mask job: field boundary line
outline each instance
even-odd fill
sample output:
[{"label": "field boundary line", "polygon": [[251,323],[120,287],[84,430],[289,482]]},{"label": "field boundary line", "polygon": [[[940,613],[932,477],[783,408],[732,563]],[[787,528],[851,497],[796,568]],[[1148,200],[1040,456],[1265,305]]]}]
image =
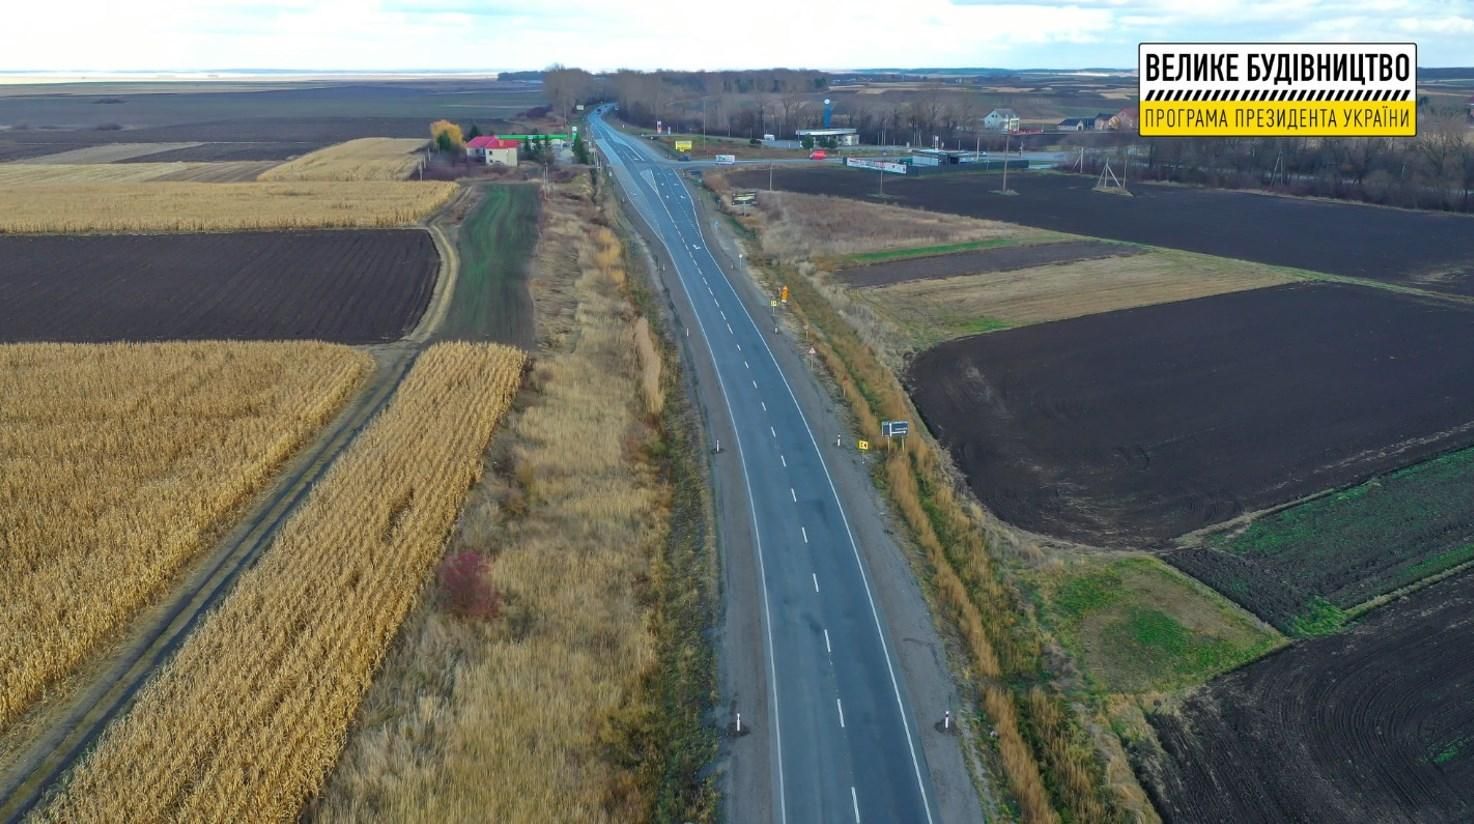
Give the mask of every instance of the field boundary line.
[{"label": "field boundary line", "polygon": [[111,663],[69,697],[54,723],[36,733],[0,781],[0,817],[8,824],[19,824],[45,800],[49,792],[92,746],[109,724],[130,709],[133,698],[184,642],[203,617],[229,594],[238,578],[270,547],[277,532],[351,443],[388,403],[421,353],[417,347],[392,353],[322,435],[300,452],[289,467],[170,595],[139,619],[123,637],[122,647]]},{"label": "field boundary line", "polygon": [[457,251],[445,235],[444,230],[438,223],[432,222],[422,227],[430,234],[440,258],[436,281],[429,303],[416,326],[404,339],[416,343],[423,343],[439,329],[447,315],[454,296],[459,274],[460,263]]}]

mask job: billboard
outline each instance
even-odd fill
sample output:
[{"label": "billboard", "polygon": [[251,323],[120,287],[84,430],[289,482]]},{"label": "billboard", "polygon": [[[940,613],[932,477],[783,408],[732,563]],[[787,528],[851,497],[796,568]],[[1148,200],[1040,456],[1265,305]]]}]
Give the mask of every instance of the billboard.
[{"label": "billboard", "polygon": [[674,140],[674,147],[677,152],[686,153],[690,152],[693,144],[691,140]]},{"label": "billboard", "polygon": [[907,174],[907,168],[905,164],[892,161],[845,157],[846,166],[875,169],[888,173],[899,174]]}]

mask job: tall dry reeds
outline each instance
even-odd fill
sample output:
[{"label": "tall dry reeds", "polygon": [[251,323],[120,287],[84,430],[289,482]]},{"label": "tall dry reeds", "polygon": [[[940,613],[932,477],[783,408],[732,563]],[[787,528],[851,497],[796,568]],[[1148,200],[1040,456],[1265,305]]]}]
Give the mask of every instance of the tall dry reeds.
[{"label": "tall dry reeds", "polygon": [[190,560],[199,555],[220,523],[267,482],[275,470],[340,408],[372,368],[372,359],[347,347],[316,343],[23,344],[0,346],[0,571],[0,728],[11,722],[53,684],[81,664],[159,594]]},{"label": "tall dry reeds", "polygon": [[422,354],[387,408],[356,439],[278,534],[270,548],[139,695],[127,714],[112,723],[51,804],[39,815],[39,821],[292,821],[339,755],[348,727],[380,661],[438,557],[466,492],[482,470],[482,452],[521,382],[523,353],[497,344],[440,343]]}]

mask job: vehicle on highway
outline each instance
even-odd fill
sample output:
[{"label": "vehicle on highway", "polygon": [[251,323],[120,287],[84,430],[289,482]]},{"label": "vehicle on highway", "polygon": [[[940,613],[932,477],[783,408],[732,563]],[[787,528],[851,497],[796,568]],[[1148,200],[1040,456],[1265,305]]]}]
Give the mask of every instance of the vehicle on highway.
[{"label": "vehicle on highway", "polygon": [[827,159],[827,152],[819,148],[819,150],[815,150],[810,153],[809,158],[813,160],[823,160]]},{"label": "vehicle on highway", "polygon": [[736,161],[735,155],[729,154],[717,154],[715,157],[715,161],[717,165],[733,165]]}]

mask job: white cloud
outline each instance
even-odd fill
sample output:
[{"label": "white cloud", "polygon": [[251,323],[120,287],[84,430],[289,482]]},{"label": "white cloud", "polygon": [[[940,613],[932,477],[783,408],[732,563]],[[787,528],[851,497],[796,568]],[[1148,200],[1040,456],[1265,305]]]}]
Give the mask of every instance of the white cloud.
[{"label": "white cloud", "polygon": [[1419,38],[1421,60],[1430,66],[1469,62],[1468,35],[1474,31],[1474,0],[1281,0],[1251,4],[1234,0],[1080,0],[1060,5],[1022,0],[972,2],[864,0],[839,5],[778,0],[754,0],[720,8],[720,15],[684,0],[563,0],[554,2],[449,0],[223,0],[201,4],[199,0],[74,0],[63,14],[37,2],[10,4],[0,36],[0,70],[267,68],[340,69],[484,69],[537,68],[556,62],[593,68],[736,68],[780,65],[828,68],[895,66],[1131,66],[1141,39],[1215,40],[1386,39],[1391,31]]}]

